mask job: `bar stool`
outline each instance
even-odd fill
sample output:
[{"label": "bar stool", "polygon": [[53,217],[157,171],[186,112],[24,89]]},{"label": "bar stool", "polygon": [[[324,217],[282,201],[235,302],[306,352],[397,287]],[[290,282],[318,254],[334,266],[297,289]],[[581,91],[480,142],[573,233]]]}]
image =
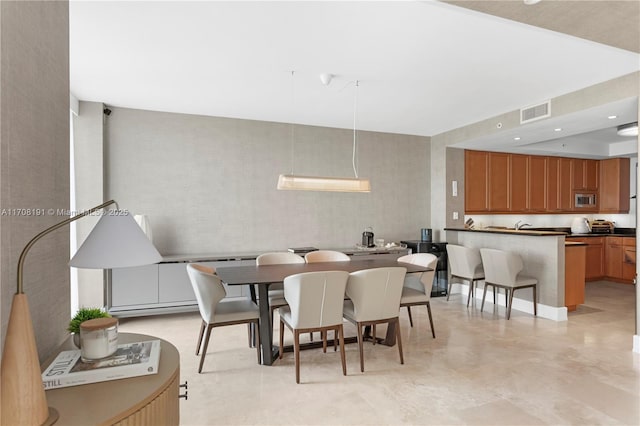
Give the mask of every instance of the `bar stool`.
[{"label": "bar stool", "polygon": [[496,288],[503,288],[505,291],[506,315],[506,319],[509,320],[513,301],[513,294],[515,290],[530,287],[533,289],[533,304],[534,316],[537,315],[536,289],[538,280],[536,278],[520,275],[520,271],[524,268],[523,262],[521,258],[518,254],[501,250],[482,248],[480,251],[486,277],[485,282],[481,311],[483,310],[485,298],[488,286],[492,286],[495,300]]},{"label": "bar stool", "polygon": [[468,308],[470,299],[475,292],[476,282],[480,280],[484,280],[485,276],[482,259],[479,250],[458,245],[449,244],[446,246],[451,272],[451,282],[450,280],[447,296],[447,301],[449,300],[454,278],[469,282],[469,291],[467,301]]}]

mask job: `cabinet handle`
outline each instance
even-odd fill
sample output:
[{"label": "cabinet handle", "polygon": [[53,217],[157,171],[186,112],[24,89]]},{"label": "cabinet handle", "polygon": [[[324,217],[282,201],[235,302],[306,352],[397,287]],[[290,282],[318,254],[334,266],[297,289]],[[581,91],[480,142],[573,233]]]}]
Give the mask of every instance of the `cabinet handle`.
[{"label": "cabinet handle", "polygon": [[179,394],[179,398],[183,398],[186,400],[188,400],[188,382],[186,381],[185,380],[184,384],[180,384],[179,387],[181,388],[185,388],[185,390],[184,394]]}]

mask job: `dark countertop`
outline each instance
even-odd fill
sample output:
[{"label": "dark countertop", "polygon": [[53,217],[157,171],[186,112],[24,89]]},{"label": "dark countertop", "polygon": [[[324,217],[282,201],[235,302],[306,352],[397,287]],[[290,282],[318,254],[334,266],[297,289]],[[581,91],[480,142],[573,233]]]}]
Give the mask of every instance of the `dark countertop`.
[{"label": "dark countertop", "polygon": [[495,228],[476,229],[462,228],[445,228],[445,230],[469,232],[479,232],[505,234],[529,236],[556,236],[563,235],[567,237],[604,237],[608,236],[627,237],[636,237],[636,232],[635,228],[615,228],[613,233],[599,233],[577,234],[572,234],[569,227],[545,228],[527,228],[518,230],[498,227]]}]

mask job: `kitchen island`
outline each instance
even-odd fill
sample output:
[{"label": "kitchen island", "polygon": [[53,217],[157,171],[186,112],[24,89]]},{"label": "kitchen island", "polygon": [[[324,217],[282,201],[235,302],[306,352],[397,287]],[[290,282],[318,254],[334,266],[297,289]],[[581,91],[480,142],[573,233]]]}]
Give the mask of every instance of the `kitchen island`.
[{"label": "kitchen island", "polygon": [[[538,305],[538,316],[557,321],[567,321],[567,309],[565,305],[565,232],[530,230],[485,229],[445,228],[447,243],[476,248],[491,248],[518,253],[522,257],[524,265],[523,274],[537,279]],[[513,309],[519,310],[533,314],[532,292],[522,291],[513,300]],[[498,303],[504,305],[504,295],[500,293]],[[476,297],[481,298],[481,293],[477,292]],[[462,286],[465,290],[469,287]]]}]

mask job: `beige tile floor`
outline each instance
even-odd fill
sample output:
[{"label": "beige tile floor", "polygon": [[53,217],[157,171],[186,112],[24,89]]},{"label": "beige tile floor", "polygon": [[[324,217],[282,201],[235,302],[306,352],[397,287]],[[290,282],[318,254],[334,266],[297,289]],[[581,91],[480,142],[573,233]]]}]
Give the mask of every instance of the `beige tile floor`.
[{"label": "beige tile floor", "polygon": [[[504,320],[504,307],[480,313],[479,306],[466,308],[460,295],[453,295],[448,303],[443,297],[431,300],[437,339],[431,339],[425,308],[413,308],[415,328],[410,328],[405,310],[400,313],[406,365],[400,365],[396,347],[365,344],[365,374],[359,371],[357,344],[347,345],[347,377],[342,376],[338,353],[308,350],[301,353],[301,385],[295,385],[293,357],[290,352],[270,367],[257,365],[255,350],[248,348],[246,326],[233,326],[214,330],[203,372],[198,374],[195,347],[200,321],[197,313],[120,320],[120,331],[150,334],[171,341],[181,353],[181,379],[189,382],[189,399],[181,402],[181,425],[281,425],[386,425],[409,424],[456,425],[640,425],[640,355],[631,352],[634,310],[633,286],[604,282],[587,283],[587,301],[564,322],[556,322],[513,311],[511,321]],[[347,335],[354,335],[354,329],[347,326]]]}]

